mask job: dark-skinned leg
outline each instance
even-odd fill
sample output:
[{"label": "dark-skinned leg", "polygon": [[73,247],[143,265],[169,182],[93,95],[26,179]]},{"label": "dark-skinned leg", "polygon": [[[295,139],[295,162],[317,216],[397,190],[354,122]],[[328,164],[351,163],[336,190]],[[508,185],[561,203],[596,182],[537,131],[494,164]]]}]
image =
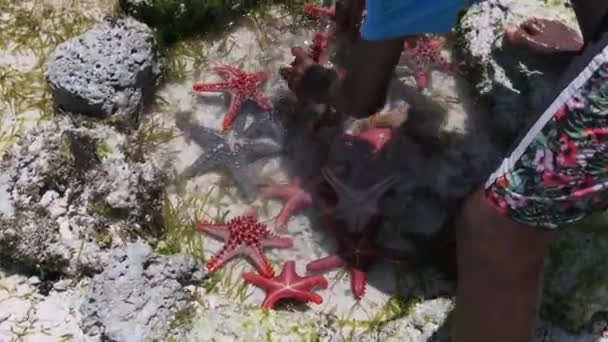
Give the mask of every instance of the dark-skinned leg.
[{"label": "dark-skinned leg", "polygon": [[490,205],[485,196],[483,190],[478,190],[466,201],[457,228],[458,285],[454,334],[454,342],[533,342],[542,285],[542,273],[544,256],[548,246],[555,237],[557,232],[550,232],[518,224],[501,214]]}]

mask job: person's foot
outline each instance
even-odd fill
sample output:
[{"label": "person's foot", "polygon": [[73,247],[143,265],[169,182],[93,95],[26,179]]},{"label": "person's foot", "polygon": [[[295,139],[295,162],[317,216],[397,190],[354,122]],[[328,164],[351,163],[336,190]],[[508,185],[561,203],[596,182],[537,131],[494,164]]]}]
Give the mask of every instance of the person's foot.
[{"label": "person's foot", "polygon": [[580,51],[584,44],[583,38],[573,29],[560,21],[540,18],[530,18],[517,25],[513,25],[506,28],[505,33],[505,37],[508,42],[516,46],[524,47],[538,54],[551,55],[564,53],[569,54],[575,53]]}]

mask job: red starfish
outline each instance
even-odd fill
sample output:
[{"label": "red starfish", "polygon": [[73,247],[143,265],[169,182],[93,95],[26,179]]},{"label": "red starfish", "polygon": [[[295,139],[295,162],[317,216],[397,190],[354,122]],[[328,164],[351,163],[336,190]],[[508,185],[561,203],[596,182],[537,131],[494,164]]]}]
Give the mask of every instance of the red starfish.
[{"label": "red starfish", "polygon": [[305,4],[304,9],[305,13],[310,17],[318,17],[325,16],[331,19],[335,17],[336,13],[336,9],[335,5],[333,6],[328,7],[315,5],[311,3],[307,3],[309,4]]},{"label": "red starfish", "polygon": [[261,191],[262,198],[281,198],[285,200],[285,204],[277,217],[276,224],[277,222],[277,228],[281,229],[285,229],[290,218],[294,213],[295,211],[312,203],[312,196],[304,189],[302,187],[300,179],[296,177],[290,183],[283,185],[272,185],[263,187]]},{"label": "red starfish", "polygon": [[359,299],[365,294],[366,282],[366,271],[379,259],[384,259],[394,261],[400,261],[412,255],[412,251],[405,251],[377,246],[376,237],[379,231],[378,221],[369,225],[362,231],[358,233],[350,233],[343,229],[338,229],[333,222],[327,225],[334,234],[337,240],[338,245],[336,254],[310,262],[306,267],[308,272],[324,272],[335,268],[346,267],[350,273],[351,279],[351,287],[354,297]]},{"label": "red starfish", "polygon": [[314,61],[319,64],[323,65],[328,62],[327,56],[327,52],[328,42],[330,37],[329,34],[325,34],[317,32],[314,37],[311,45],[309,54]]},{"label": "red starfish", "polygon": [[302,277],[297,274],[295,270],[295,261],[286,261],[280,274],[276,277],[270,279],[251,272],[243,274],[244,280],[265,290],[266,296],[262,304],[263,309],[271,309],[280,299],[294,299],[304,302],[312,302],[316,304],[322,304],[323,298],[310,290],[314,287],[319,287],[324,289],[328,287],[328,281],[322,276],[310,276]]},{"label": "red starfish", "polygon": [[266,277],[272,277],[274,273],[272,266],[264,255],[263,248],[288,248],[293,246],[293,240],[289,237],[277,236],[268,230],[266,225],[258,221],[256,215],[252,213],[246,214],[233,218],[225,224],[214,224],[203,221],[199,221],[198,228],[200,231],[221,239],[225,241],[225,245],[207,264],[207,268],[210,272],[214,272],[221,267],[228,261],[234,257],[241,255],[247,256],[256,267],[259,273]]},{"label": "red starfish", "polygon": [[391,128],[371,128],[355,135],[347,135],[348,138],[354,138],[365,141],[372,145],[374,154],[378,153],[384,146],[387,142],[391,140],[393,132]]},{"label": "red starfish", "polygon": [[259,105],[263,110],[270,110],[273,106],[270,98],[263,94],[258,88],[260,84],[268,79],[268,74],[264,72],[248,73],[231,66],[225,65],[221,65],[212,68],[212,71],[218,73],[227,80],[223,82],[213,83],[195,83],[192,89],[198,92],[230,92],[232,96],[228,111],[222,123],[222,128],[225,130],[229,129],[236,118],[239,114],[241,107],[244,101],[249,100],[253,101]]},{"label": "red starfish", "polygon": [[446,42],[445,37],[433,37],[429,35],[422,35],[416,39],[415,43],[406,40],[404,44],[404,51],[402,55],[402,60],[412,63],[414,69],[416,82],[419,90],[421,91],[427,88],[430,77],[431,68],[436,68],[450,74],[454,73],[456,69],[455,65],[446,61],[441,52]]}]

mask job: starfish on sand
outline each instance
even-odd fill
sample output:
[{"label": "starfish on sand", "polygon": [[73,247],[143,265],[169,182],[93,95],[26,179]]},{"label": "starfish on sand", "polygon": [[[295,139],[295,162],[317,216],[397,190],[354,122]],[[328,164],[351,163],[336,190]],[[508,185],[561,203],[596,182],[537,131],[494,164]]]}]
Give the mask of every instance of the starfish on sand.
[{"label": "starfish on sand", "polygon": [[323,176],[327,182],[331,185],[338,198],[338,202],[332,211],[336,218],[343,220],[348,224],[348,230],[357,232],[369,223],[379,212],[378,203],[381,198],[391,187],[397,183],[398,178],[394,175],[385,178],[373,185],[364,189],[356,189],[346,184],[338,178],[330,168],[324,167],[322,171]]},{"label": "starfish on sand", "polygon": [[315,287],[324,289],[328,287],[328,281],[322,276],[310,276],[302,277],[297,274],[295,270],[295,261],[286,261],[281,272],[278,276],[270,279],[251,272],[243,274],[244,280],[265,290],[266,296],[262,304],[263,309],[271,309],[279,300],[286,299],[294,299],[303,302],[312,302],[316,304],[321,304],[323,300],[321,296],[311,291]]},{"label": "starfish on sand", "polygon": [[428,87],[431,72],[433,68],[440,70],[449,74],[453,74],[457,69],[455,65],[447,61],[441,54],[442,50],[446,43],[445,37],[434,37],[426,34],[417,37],[415,41],[406,40],[404,44],[404,50],[402,56],[402,61],[410,64],[413,68],[417,86],[420,92]]},{"label": "starfish on sand", "polygon": [[231,128],[234,121],[239,114],[243,103],[247,100],[255,101],[262,109],[267,110],[271,109],[273,105],[270,99],[259,90],[260,85],[269,78],[267,72],[248,73],[229,65],[222,65],[211,68],[213,71],[221,75],[226,81],[215,83],[202,83],[198,82],[193,85],[193,90],[200,92],[228,92],[232,95],[228,111],[225,116],[221,127],[226,130]]},{"label": "starfish on sand", "polygon": [[201,221],[198,224],[198,229],[202,232],[225,241],[223,248],[207,263],[207,268],[210,272],[214,272],[225,264],[229,260],[237,256],[247,256],[255,266],[259,273],[265,277],[272,277],[274,273],[272,266],[264,255],[263,248],[289,248],[293,246],[293,240],[289,237],[279,236],[274,234],[268,229],[266,225],[258,221],[256,215],[252,213],[247,213],[243,215],[235,217],[224,224],[217,224]]},{"label": "starfish on sand", "polygon": [[367,282],[366,279],[366,273],[369,268],[380,259],[383,259],[396,262],[404,260],[412,255],[414,251],[408,251],[382,247],[377,244],[376,238],[380,228],[374,223],[369,225],[359,233],[349,233],[343,230],[338,229],[333,224],[325,226],[333,232],[338,244],[336,254],[332,255],[310,262],[306,267],[307,271],[315,273],[328,271],[336,268],[345,267],[348,269],[351,279],[351,289],[355,298],[359,299],[364,296]]},{"label": "starfish on sand", "polygon": [[267,198],[281,198],[286,202],[277,217],[276,223],[276,227],[282,230],[286,228],[289,220],[293,215],[295,211],[312,203],[312,198],[308,191],[303,188],[300,179],[296,177],[292,181],[287,184],[277,185],[271,185],[262,187],[261,192],[262,197]]},{"label": "starfish on sand", "polygon": [[243,195],[244,199],[248,202],[254,201],[257,194],[257,187],[250,172],[249,165],[252,161],[280,153],[283,147],[278,143],[268,139],[256,138],[251,138],[251,133],[257,130],[254,124],[245,130],[245,116],[238,119],[233,130],[224,133],[202,126],[193,123],[184,118],[178,117],[176,121],[177,126],[206,151],[201,156],[183,172],[182,177],[189,178],[214,170],[220,167],[225,167],[230,173],[235,183]]}]

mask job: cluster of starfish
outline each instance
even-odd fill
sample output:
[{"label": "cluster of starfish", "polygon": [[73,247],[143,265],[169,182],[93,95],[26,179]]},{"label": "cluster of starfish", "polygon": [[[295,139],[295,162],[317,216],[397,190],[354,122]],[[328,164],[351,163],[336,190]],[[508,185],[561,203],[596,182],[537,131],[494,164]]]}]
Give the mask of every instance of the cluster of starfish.
[{"label": "cluster of starfish", "polygon": [[[426,34],[405,41],[401,61],[412,67],[418,89],[422,91],[428,87],[430,78],[431,70],[436,69],[449,74],[454,74],[458,69],[456,65],[447,61],[442,55],[442,51],[446,43],[445,37]],[[308,4],[305,7],[305,13],[310,17],[317,18],[317,26],[320,30],[322,27],[320,18],[327,18],[331,23],[329,33],[316,32],[310,48],[310,54],[314,61],[320,64],[327,64],[327,55],[326,51],[330,40],[336,38],[337,18],[337,13],[336,6],[327,7]]]}]

